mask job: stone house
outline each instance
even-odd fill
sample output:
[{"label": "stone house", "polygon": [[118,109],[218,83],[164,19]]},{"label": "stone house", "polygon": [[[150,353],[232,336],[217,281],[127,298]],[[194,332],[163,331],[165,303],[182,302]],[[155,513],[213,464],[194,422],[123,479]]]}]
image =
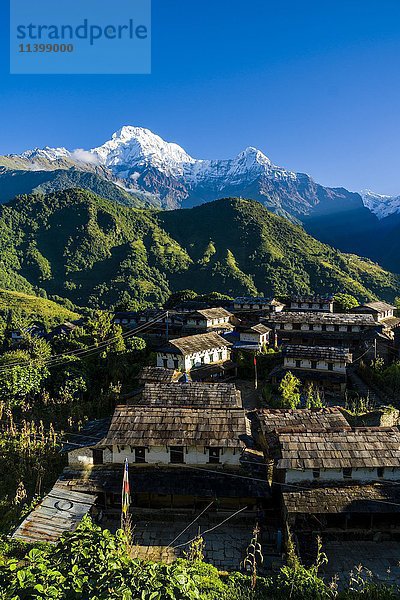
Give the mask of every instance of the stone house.
[{"label": "stone house", "polygon": [[214,332],[219,333],[230,331],[234,328],[231,322],[234,314],[220,307],[218,308],[212,308],[194,311],[185,317],[184,330],[196,333]]},{"label": "stone house", "polygon": [[323,297],[321,296],[291,296],[289,304],[287,308],[290,311],[302,311],[324,312],[333,313],[333,309],[334,301],[332,296]]},{"label": "stone house", "polygon": [[207,333],[183,337],[168,341],[168,345],[160,349],[157,353],[157,366],[167,368],[179,370],[183,372],[189,372],[194,369],[223,363],[230,360],[231,349],[231,343],[227,341],[217,333]]},{"label": "stone house", "polygon": [[372,346],[377,335],[382,332],[382,324],[378,323],[371,314],[349,314],[321,312],[292,312],[270,315],[262,321],[274,330],[280,344],[302,345],[309,346],[333,346],[349,348],[352,352],[365,350],[365,345]]}]

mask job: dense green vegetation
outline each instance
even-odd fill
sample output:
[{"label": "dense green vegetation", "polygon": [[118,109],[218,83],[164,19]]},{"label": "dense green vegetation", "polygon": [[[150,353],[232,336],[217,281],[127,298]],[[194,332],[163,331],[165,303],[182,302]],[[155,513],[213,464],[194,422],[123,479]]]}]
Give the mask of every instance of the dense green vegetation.
[{"label": "dense green vegetation", "polygon": [[44,298],[26,294],[22,292],[16,292],[8,290],[0,289],[0,316],[4,319],[11,319],[16,323],[20,322],[30,324],[33,322],[39,322],[48,327],[66,321],[71,321],[79,318],[79,314],[60,304]]},{"label": "dense green vegetation", "polygon": [[[75,328],[69,335],[55,335],[50,341],[37,337],[32,337],[27,330],[21,330],[22,338],[17,342],[11,342],[7,323],[0,328],[0,345],[3,349],[0,360],[0,532],[7,533],[36,494],[46,492],[59,475],[63,462],[59,454],[61,440],[65,440],[63,432],[76,431],[87,421],[96,418],[109,417],[121,395],[134,389],[137,372],[149,359],[144,341],[132,335],[123,334],[121,328],[113,324],[110,315],[104,312],[99,312],[86,319],[84,325]],[[14,500],[21,495],[23,490],[23,496],[18,503]]]},{"label": "dense green vegetation", "polygon": [[281,295],[291,292],[341,292],[353,294],[359,299],[383,298],[391,300],[400,293],[400,279],[371,262],[352,255],[346,255],[312,238],[300,227],[270,213],[257,202],[234,199],[221,200],[192,209],[158,213],[153,211],[122,206],[98,197],[87,191],[74,189],[46,195],[21,196],[0,209],[0,287],[27,292],[63,296],[80,306],[109,307],[117,305],[122,299],[133,308],[160,305],[166,301],[171,292],[189,288],[200,294],[216,290],[229,296],[260,293]]},{"label": "dense green vegetation", "polygon": [[38,193],[47,194],[73,188],[81,188],[91,191],[99,196],[123,205],[132,206],[141,206],[143,202],[119,186],[99,175],[90,171],[83,171],[73,168],[68,169],[44,170],[20,170],[0,169],[0,203],[4,203],[10,201],[18,195],[25,194]]},{"label": "dense green vegetation", "polygon": [[170,565],[135,560],[130,557],[134,541],[121,530],[114,535],[106,530],[102,530],[86,516],[76,531],[65,535],[55,549],[43,544],[31,549],[24,554],[19,546],[6,544],[0,557],[0,600],[50,599],[60,600],[177,600],[282,600],[289,598],[296,600],[327,600],[336,598],[346,600],[361,598],[371,600],[399,598],[398,588],[372,583],[366,571],[361,568],[360,572],[353,575],[346,591],[338,592],[336,584],[327,584],[321,579],[320,569],[327,560],[320,547],[314,564],[306,569],[292,552],[288,556],[288,564],[280,569],[274,576],[253,578],[239,573],[222,573],[210,565],[192,558],[189,551],[187,560],[179,560]]}]

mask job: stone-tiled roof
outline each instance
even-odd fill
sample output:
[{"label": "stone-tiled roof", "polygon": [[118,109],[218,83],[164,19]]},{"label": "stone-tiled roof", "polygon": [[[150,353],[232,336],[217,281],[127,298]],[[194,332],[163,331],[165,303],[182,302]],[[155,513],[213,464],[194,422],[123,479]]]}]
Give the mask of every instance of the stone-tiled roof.
[{"label": "stone-tiled roof", "polygon": [[321,514],[328,513],[353,513],[387,513],[400,512],[400,487],[397,483],[383,482],[356,485],[345,482],[341,484],[325,484],[321,487],[312,485],[308,489],[304,489],[304,482],[299,490],[294,490],[297,486],[293,485],[293,490],[282,492],[284,509],[289,513]]},{"label": "stone-tiled roof", "polygon": [[208,320],[225,318],[229,318],[234,315],[230,312],[221,307],[216,307],[218,308],[213,308],[197,310],[190,314],[189,317],[193,315],[194,316],[199,315],[203,317]]},{"label": "stone-tiled roof", "polygon": [[379,312],[385,312],[390,310],[394,310],[397,308],[396,307],[387,303],[383,301],[375,301],[377,302],[372,302],[366,303],[356,308],[361,308],[365,307],[373,310]]},{"label": "stone-tiled roof", "polygon": [[179,371],[162,367],[149,366],[145,366],[139,373],[138,378],[141,383],[151,382],[166,383],[170,383],[176,381],[182,375]]},{"label": "stone-tiled roof", "polygon": [[212,332],[210,333],[200,334],[178,338],[170,341],[169,344],[171,348],[176,350],[185,355],[212,349],[231,346],[231,343],[227,341],[217,333]]},{"label": "stone-tiled roof", "polygon": [[181,383],[177,384],[149,383],[145,384],[144,388],[138,400],[137,404],[145,406],[172,407],[203,408],[209,407],[216,408],[242,408],[241,393],[236,388],[235,383],[211,383],[193,382],[191,383]]},{"label": "stone-tiled roof", "polygon": [[345,468],[355,468],[400,467],[400,433],[397,429],[385,428],[358,428],[349,431],[300,432],[295,435],[287,433],[278,433],[279,457],[277,463],[277,469],[311,469],[326,468],[330,469]]},{"label": "stone-tiled roof", "polygon": [[309,311],[305,312],[297,311],[295,312],[283,312],[270,314],[265,320],[268,323],[298,323],[334,325],[355,325],[374,326],[379,325],[371,314],[354,314],[313,312]]},{"label": "stone-tiled roof", "polygon": [[300,345],[287,345],[282,349],[283,355],[291,358],[308,359],[313,360],[340,361],[351,362],[352,358],[348,348],[336,347],[306,346]]},{"label": "stone-tiled roof", "polygon": [[333,302],[333,296],[329,295],[328,296],[310,295],[300,295],[298,296],[291,296],[290,300],[291,302],[304,303],[329,303]]},{"label": "stone-tiled roof", "polygon": [[192,446],[241,447],[239,437],[248,433],[248,427],[244,412],[240,409],[218,409],[210,408],[204,409],[147,407],[128,405],[116,406],[107,437],[102,441],[101,445],[162,446]]},{"label": "stone-tiled roof", "polygon": [[333,408],[311,409],[259,409],[251,413],[258,423],[261,431],[265,434],[273,432],[287,431],[296,432],[316,432],[336,430],[351,429],[346,419],[338,408],[332,407]]},{"label": "stone-tiled roof", "polygon": [[260,323],[249,327],[244,330],[245,332],[250,333],[266,334],[272,331],[271,329]]}]

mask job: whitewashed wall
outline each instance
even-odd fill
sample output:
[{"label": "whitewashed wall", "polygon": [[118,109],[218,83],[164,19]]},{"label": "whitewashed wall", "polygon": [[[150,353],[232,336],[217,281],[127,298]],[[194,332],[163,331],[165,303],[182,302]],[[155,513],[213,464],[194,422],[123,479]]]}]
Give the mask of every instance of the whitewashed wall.
[{"label": "whitewashed wall", "polygon": [[[145,454],[147,464],[159,464],[166,465],[170,464],[170,453],[165,446],[156,446],[148,448]],[[185,450],[184,457],[185,464],[194,465],[204,465],[209,464],[208,448],[205,453],[203,447],[189,447],[187,453]],[[115,447],[113,449],[113,462],[116,464],[123,463],[127,457],[129,462],[135,464],[135,455],[134,448],[125,445],[124,449]],[[241,453],[240,449],[225,448],[221,450],[220,459],[220,464],[231,465],[239,465]]]},{"label": "whitewashed wall", "polygon": [[[334,372],[344,374],[346,373],[346,366],[345,362],[320,360],[317,363],[317,370],[329,372]],[[300,368],[296,366],[296,359],[291,357],[284,357],[284,366],[288,368]],[[311,360],[307,359],[300,359],[301,363],[301,369],[311,369]],[[330,371],[328,367],[328,363],[333,363],[333,371]]]},{"label": "whitewashed wall", "polygon": [[[184,371],[188,371],[195,366],[212,364],[228,360],[230,356],[230,352],[227,347],[211,349],[204,351],[186,355],[185,356],[159,352],[157,354],[157,366],[164,366],[164,359],[167,359],[167,364],[168,368],[174,368],[174,363],[173,358],[178,359],[178,369]],[[221,355],[217,354],[219,350],[222,354]]]},{"label": "whitewashed wall", "polygon": [[[298,328],[296,331],[322,331],[322,324],[312,324],[312,326],[307,323],[302,323],[299,330]],[[339,331],[340,332],[348,332],[347,325],[340,325],[337,331],[334,324],[326,324],[324,331],[331,332]],[[283,330],[293,330],[293,323],[284,323]],[[359,332],[361,329],[359,325],[351,325],[351,332]]]},{"label": "whitewashed wall", "polygon": [[377,469],[357,468],[359,469],[352,468],[352,478],[343,478],[343,469],[321,469],[319,478],[314,479],[313,474],[313,470],[309,469],[301,470],[286,470],[285,482],[293,482],[318,481],[341,481],[345,480],[351,482],[352,480],[365,482],[369,481],[384,480],[400,480],[400,469],[385,468],[383,477],[378,477],[377,473]]},{"label": "whitewashed wall", "polygon": [[268,334],[259,334],[255,332],[254,333],[246,332],[240,332],[240,341],[258,344],[261,346],[268,341]]}]

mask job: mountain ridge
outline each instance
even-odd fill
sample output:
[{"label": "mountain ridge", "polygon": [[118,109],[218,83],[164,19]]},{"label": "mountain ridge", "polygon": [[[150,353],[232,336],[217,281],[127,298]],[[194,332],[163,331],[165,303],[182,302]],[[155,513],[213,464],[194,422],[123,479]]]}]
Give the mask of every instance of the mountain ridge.
[{"label": "mountain ridge", "polygon": [[172,291],[191,288],[200,293],[219,291],[233,296],[259,293],[272,294],[346,291],[357,296],[360,300],[382,298],[391,301],[400,294],[400,276],[390,273],[368,260],[342,253],[312,238],[300,227],[268,211],[258,201],[239,199],[222,199],[193,208],[173,211],[158,211],[119,205],[84,190],[71,189],[46,195],[21,196],[0,208],[0,272],[5,272],[0,287],[24,291],[41,290],[50,296],[64,296],[76,305],[109,308],[124,300],[134,307],[161,306]]}]

